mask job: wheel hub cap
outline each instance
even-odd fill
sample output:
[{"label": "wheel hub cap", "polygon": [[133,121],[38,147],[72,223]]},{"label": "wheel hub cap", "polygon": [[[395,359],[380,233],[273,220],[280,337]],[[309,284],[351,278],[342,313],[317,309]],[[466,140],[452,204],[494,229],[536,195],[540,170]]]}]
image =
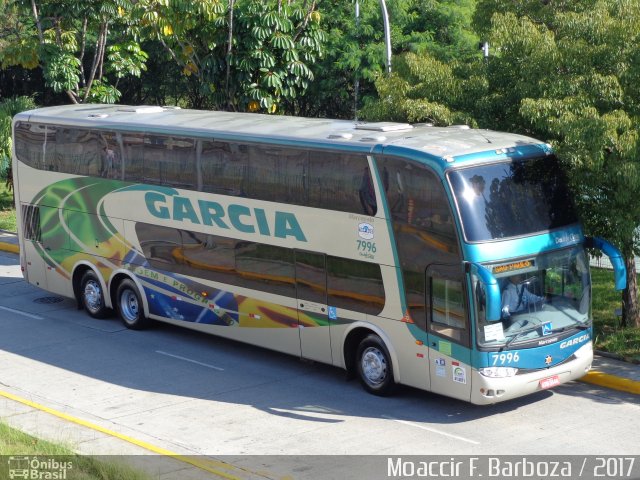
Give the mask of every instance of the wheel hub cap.
[{"label": "wheel hub cap", "polygon": [[371,347],[366,349],[362,356],[362,370],[367,380],[368,381],[373,384],[378,384],[382,382],[386,376],[387,366],[384,356],[380,350]]}]

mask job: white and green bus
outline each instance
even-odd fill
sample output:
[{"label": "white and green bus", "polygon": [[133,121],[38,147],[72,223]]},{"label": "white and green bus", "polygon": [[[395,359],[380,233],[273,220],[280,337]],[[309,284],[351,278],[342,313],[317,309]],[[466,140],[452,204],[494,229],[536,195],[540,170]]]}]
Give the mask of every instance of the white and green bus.
[{"label": "white and green bus", "polygon": [[[27,281],[44,289],[74,299],[94,318],[107,317],[114,309],[127,327],[140,330],[154,321],[163,321],[340,367],[359,377],[366,390],[384,396],[399,383],[480,404],[496,403],[583,377],[592,364],[591,284],[586,246],[601,247],[616,267],[617,288],[624,288],[625,272],[619,253],[603,239],[585,239],[556,159],[548,145],[527,137],[469,128],[312,119],[146,106],[70,105],[27,111],[15,116],[13,166],[22,270]],[[511,287],[516,293],[511,305],[504,298]]]}]

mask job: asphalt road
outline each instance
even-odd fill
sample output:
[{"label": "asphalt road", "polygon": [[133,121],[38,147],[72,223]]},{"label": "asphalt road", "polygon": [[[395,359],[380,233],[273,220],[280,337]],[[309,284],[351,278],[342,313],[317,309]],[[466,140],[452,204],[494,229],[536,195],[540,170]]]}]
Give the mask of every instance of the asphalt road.
[{"label": "asphalt road", "polygon": [[65,300],[27,284],[20,274],[17,255],[0,252],[0,389],[9,390],[31,400],[182,454],[236,455],[548,455],[587,454],[632,455],[640,453],[640,397],[577,382],[502,404],[480,407],[409,388],[401,388],[393,398],[379,398],[365,393],[356,381],[347,381],[342,370],[168,325],[159,325],[148,331],[127,331],[116,318],[96,320],[76,309],[75,301]]}]

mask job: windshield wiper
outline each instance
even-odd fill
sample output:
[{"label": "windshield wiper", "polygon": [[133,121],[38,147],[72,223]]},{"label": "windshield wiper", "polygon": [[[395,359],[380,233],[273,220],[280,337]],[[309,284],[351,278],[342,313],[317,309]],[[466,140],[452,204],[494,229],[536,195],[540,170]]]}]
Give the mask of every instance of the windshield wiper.
[{"label": "windshield wiper", "polygon": [[522,330],[515,334],[500,350],[501,351],[502,351],[508,348],[510,344],[511,344],[518,338],[527,333],[529,333],[536,330],[541,327],[541,324],[538,324],[533,327],[529,327],[528,329]]},{"label": "windshield wiper", "polygon": [[583,323],[578,323],[570,325],[569,325],[562,327],[557,328],[552,330],[552,333],[558,333],[569,330],[575,328],[582,331],[590,328],[590,325],[587,325]]}]

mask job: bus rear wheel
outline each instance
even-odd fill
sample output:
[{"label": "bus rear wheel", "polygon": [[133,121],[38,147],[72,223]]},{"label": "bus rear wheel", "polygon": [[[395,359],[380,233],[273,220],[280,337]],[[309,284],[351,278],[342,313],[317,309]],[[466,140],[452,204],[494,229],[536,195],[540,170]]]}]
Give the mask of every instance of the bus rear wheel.
[{"label": "bus rear wheel", "polygon": [[370,393],[380,396],[386,396],[391,394],[395,387],[395,383],[390,355],[384,343],[380,337],[374,334],[370,334],[361,341],[357,349],[357,370],[360,381],[364,388]]},{"label": "bus rear wheel", "polygon": [[130,329],[137,330],[145,329],[150,326],[150,321],[144,314],[144,309],[141,295],[135,283],[129,279],[125,279],[118,285],[116,296],[116,301],[118,314],[125,326]]},{"label": "bus rear wheel", "polygon": [[98,277],[93,270],[87,270],[81,278],[80,288],[81,288],[80,294],[83,307],[91,317],[101,319],[107,317],[111,311],[105,304],[105,299],[104,292]]}]

